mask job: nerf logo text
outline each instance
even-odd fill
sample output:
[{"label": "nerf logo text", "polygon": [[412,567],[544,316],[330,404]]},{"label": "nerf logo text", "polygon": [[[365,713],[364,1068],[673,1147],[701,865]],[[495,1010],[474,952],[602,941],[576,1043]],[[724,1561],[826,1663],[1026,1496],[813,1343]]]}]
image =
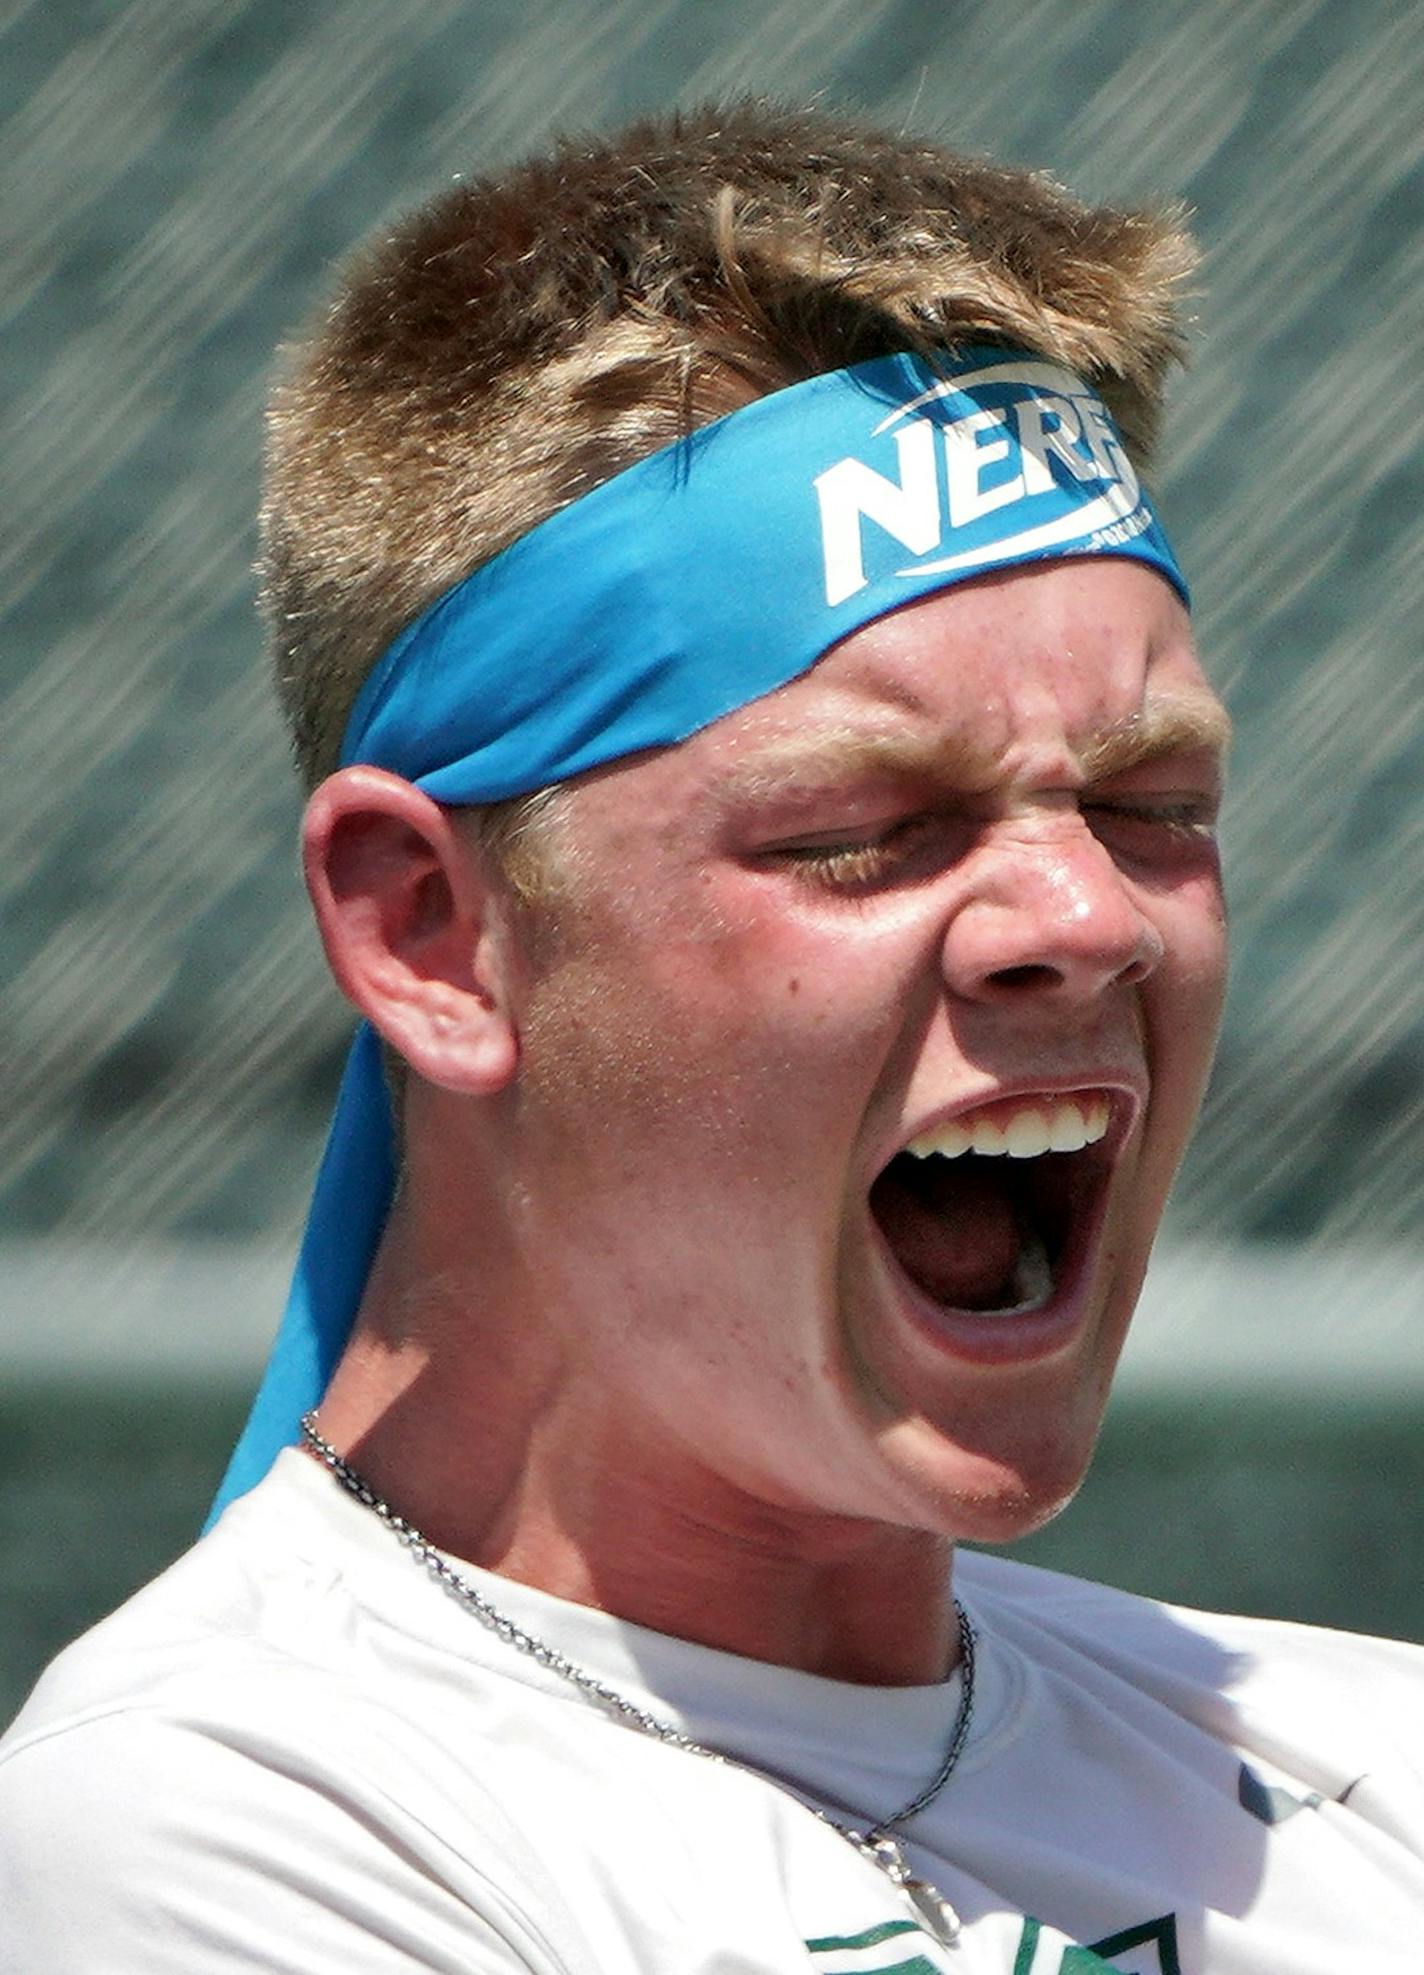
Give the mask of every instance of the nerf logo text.
[{"label": "nerf logo text", "polygon": [[[906,577],[952,569],[975,570],[1054,551],[1092,548],[1128,539],[1151,523],[1134,470],[1104,406],[1070,374],[1048,364],[993,367],[937,386],[881,421],[876,437],[892,429],[899,473],[886,475],[853,456],[842,459],[814,478],[821,526],[827,605],[841,604],[866,585],[866,526],[879,530],[919,560],[893,573]],[[930,398],[968,396],[971,385],[980,381],[1016,386],[1005,403],[979,406],[954,417],[915,415]]]}]

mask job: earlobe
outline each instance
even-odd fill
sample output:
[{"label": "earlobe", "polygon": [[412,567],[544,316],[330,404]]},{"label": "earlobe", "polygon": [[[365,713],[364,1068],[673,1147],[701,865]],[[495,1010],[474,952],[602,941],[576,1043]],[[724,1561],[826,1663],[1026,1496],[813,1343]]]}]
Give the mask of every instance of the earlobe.
[{"label": "earlobe", "polygon": [[328,962],[339,987],[419,1076],[441,1087],[470,1095],[489,1094],[505,1086],[517,1066],[518,1043],[502,928],[504,899],[447,811],[407,781],[381,769],[359,766],[339,771],[318,787],[308,804],[302,832],[304,872]]}]

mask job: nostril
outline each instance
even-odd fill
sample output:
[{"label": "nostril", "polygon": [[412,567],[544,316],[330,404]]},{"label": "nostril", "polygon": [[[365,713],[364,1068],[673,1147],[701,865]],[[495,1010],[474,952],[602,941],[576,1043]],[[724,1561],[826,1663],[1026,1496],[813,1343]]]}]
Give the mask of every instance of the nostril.
[{"label": "nostril", "polygon": [[989,977],[991,984],[1014,990],[1040,990],[1056,987],[1062,984],[1063,977],[1059,970],[1043,964],[1023,964],[995,970]]}]

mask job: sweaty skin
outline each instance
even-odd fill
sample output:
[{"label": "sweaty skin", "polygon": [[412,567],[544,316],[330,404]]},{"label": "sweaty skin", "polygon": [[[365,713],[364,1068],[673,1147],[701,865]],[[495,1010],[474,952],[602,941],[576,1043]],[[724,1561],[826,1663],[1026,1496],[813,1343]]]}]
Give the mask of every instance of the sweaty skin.
[{"label": "sweaty skin", "polygon": [[[458,1555],[683,1637],[841,1677],[888,1682],[939,1678],[952,1655],[945,1594],[956,1539],[1006,1539],[1053,1515],[1081,1481],[1170,1181],[1196,1115],[1219,1017],[1225,942],[1213,826],[1225,720],[1198,667],[1184,610],[1165,580],[1135,563],[1077,558],[984,578],[881,618],[834,649],[807,675],[678,746],[585,777],[567,803],[572,879],[557,903],[531,916],[451,865],[449,918],[477,949],[484,1050],[498,1034],[508,1074],[462,1081],[453,1044],[406,1098],[408,1172],[351,1348],[322,1409],[323,1429],[410,1518]],[[1099,1203],[1081,1254],[1040,1310],[1006,1318],[941,1310],[899,1267],[869,1204],[874,1180],[913,1137],[992,1100],[1038,1093],[1109,1102]],[[456,988],[400,977],[405,1008]],[[388,984],[362,1001],[379,1026],[390,1016]]]}]

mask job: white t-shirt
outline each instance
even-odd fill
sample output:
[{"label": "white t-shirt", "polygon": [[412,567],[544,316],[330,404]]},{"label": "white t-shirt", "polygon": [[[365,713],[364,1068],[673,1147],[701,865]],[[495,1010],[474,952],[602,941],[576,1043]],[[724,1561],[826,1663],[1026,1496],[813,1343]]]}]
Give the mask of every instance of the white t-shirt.
[{"label": "white t-shirt", "polygon": [[0,1971],[12,1975],[213,1975],[217,1971],[581,1975],[1081,1975],[1104,1966],[1143,1975],[1417,1975],[1424,1966],[1424,1650],[1255,1620],[1204,1617],[996,1559],[961,1555],[955,1583],[979,1634],[978,1675],[969,1743],[946,1790],[907,1830],[909,1861],[953,1902],[965,1926],[949,1949],[920,1931],[893,1885],[794,1794],[873,1820],[909,1798],[935,1771],[957,1709],[957,1682],[909,1689],[847,1685],[694,1646],[472,1571],[501,1607],[629,1697],[756,1770],[680,1752],[620,1724],[486,1630],[433,1583],[380,1524],[313,1463],[292,1452],[191,1554],[58,1660],[0,1747]]}]

